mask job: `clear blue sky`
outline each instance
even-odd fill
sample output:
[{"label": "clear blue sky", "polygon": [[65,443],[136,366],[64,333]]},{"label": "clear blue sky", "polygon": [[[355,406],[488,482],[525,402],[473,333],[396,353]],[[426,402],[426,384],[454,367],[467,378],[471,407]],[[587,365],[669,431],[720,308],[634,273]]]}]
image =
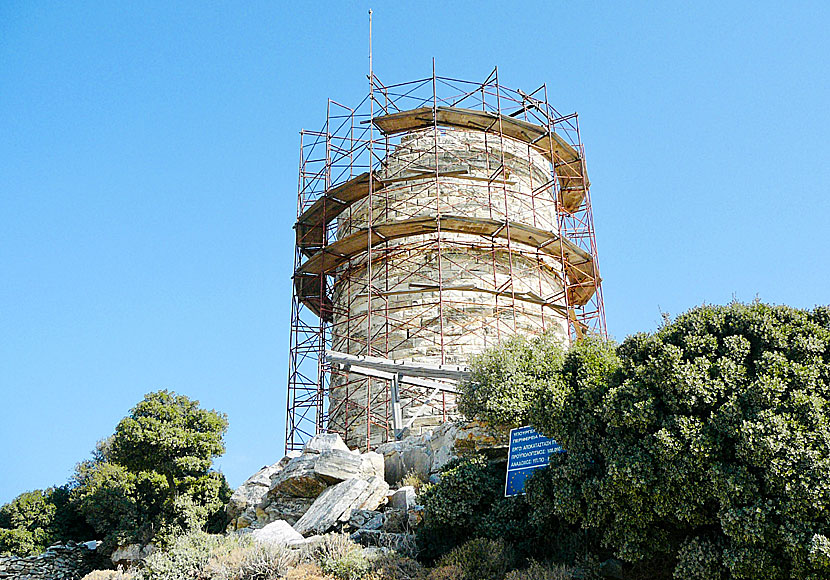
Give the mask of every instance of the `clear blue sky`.
[{"label": "clear blue sky", "polygon": [[[216,462],[234,487],[261,466],[280,459],[283,442],[293,223],[295,216],[299,129],[321,127],[327,98],[356,104],[367,90],[367,2],[223,3],[204,2],[54,3],[5,0],[0,11],[0,504],[29,489],[60,484],[146,392],[168,387],[228,414],[227,453]],[[439,74],[482,81],[496,64],[503,84],[527,90],[547,81],[551,102],[562,112],[579,111],[590,176],[609,330],[617,338],[657,327],[661,311],[676,315],[700,303],[755,299],[806,307],[828,302],[830,283],[830,119],[829,14],[827,2],[422,2],[375,2],[375,70],[385,83],[429,76],[434,56]]]}]

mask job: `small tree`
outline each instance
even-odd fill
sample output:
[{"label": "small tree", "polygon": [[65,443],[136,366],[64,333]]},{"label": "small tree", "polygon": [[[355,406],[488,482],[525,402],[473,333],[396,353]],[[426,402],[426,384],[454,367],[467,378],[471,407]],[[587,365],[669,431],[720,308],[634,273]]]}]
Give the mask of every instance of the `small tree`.
[{"label": "small tree", "polygon": [[228,424],[225,416],[215,411],[201,409],[198,402],[169,391],[159,391],[147,395],[118,425],[113,436],[99,443],[92,460],[79,464],[76,471],[71,501],[103,538],[110,549],[123,542],[147,542],[151,539],[162,542],[179,532],[203,529],[210,522],[212,531],[219,531],[225,523],[221,512],[231,493],[223,475],[209,471],[213,459],[224,452],[223,436]]},{"label": "small tree", "polygon": [[82,518],[69,504],[69,492],[66,486],[31,491],[21,494],[7,504],[0,507],[0,554],[23,556],[40,553],[51,544],[84,537],[88,539],[92,537],[92,531],[85,523]]}]

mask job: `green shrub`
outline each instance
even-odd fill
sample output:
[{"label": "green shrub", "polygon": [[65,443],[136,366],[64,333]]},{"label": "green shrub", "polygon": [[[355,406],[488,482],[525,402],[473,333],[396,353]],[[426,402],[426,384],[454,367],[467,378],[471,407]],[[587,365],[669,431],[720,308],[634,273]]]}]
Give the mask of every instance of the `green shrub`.
[{"label": "green shrub", "polygon": [[462,386],[458,404],[459,411],[470,419],[477,418],[497,427],[520,427],[528,424],[528,414],[540,390],[560,380],[560,371],[565,351],[561,337],[552,332],[538,337],[530,338],[519,336],[511,338],[500,345],[481,354],[471,357],[471,378]]},{"label": "green shrub", "polygon": [[21,494],[10,502],[0,507],[0,555],[25,556],[42,553],[49,545],[70,540],[91,539],[94,534],[82,517],[69,502],[69,492],[67,487],[52,487],[45,490],[35,490]]},{"label": "green shrub", "polygon": [[661,571],[660,577],[708,579],[721,578],[817,579],[830,577],[830,315],[828,308],[806,311],[780,306],[733,304],[724,307],[706,306],[694,309],[650,335],[632,335],[619,346],[585,341],[570,350],[561,366],[562,380],[549,382],[528,414],[533,425],[562,444],[568,452],[553,457],[544,494],[528,491],[531,508],[595,531],[616,555],[637,567]]},{"label": "green shrub", "polygon": [[240,547],[250,543],[251,539],[234,536],[213,535],[198,531],[186,534],[177,538],[167,548],[154,551],[144,562],[145,567],[143,571],[146,580],[191,580],[205,577],[210,563],[227,555]]},{"label": "green shrub", "polygon": [[92,459],[78,465],[72,482],[71,503],[93,528],[97,537],[104,540],[103,552],[112,551],[119,543],[130,542],[146,543],[150,541],[163,546],[177,536],[194,530],[223,531],[225,524],[224,506],[232,493],[222,474],[209,471],[212,459],[224,450],[222,439],[228,424],[224,414],[199,408],[198,402],[168,391],[147,394],[118,425],[113,436],[99,443]]},{"label": "green shrub", "polygon": [[501,469],[491,464],[481,455],[476,455],[469,458],[453,460],[443,469],[439,483],[424,486],[420,499],[424,507],[424,519],[417,531],[417,540],[421,555],[427,560],[431,560],[447,552],[456,546],[474,537],[482,537],[485,533],[484,527],[493,506],[503,495]]},{"label": "green shrub", "polygon": [[439,560],[437,564],[438,567],[456,567],[460,573],[455,580],[502,580],[507,572],[516,562],[515,556],[509,546],[502,540],[494,540],[479,538],[469,541],[455,548]]},{"label": "green shrub", "polygon": [[11,528],[13,529],[0,528],[0,556],[14,556],[23,557],[43,552],[45,541],[38,535],[26,529],[20,528]]},{"label": "green shrub", "polygon": [[368,575],[372,568],[370,561],[364,557],[361,547],[353,542],[346,534],[332,534],[324,535],[322,542],[313,550],[311,557],[318,562],[323,572],[332,575],[338,580],[358,580]]},{"label": "green shrub", "polygon": [[505,576],[505,580],[572,580],[574,577],[572,568],[556,564],[543,564],[534,560],[530,562],[530,565],[524,569],[511,571]]},{"label": "green shrub", "polygon": [[[482,455],[451,461],[443,471],[439,483],[426,485],[419,499],[424,506],[424,520],[416,532],[420,558],[431,562],[458,545],[474,538],[502,539],[512,544],[519,558],[532,557],[552,558],[561,563],[572,564],[577,556],[582,555],[596,544],[595,535],[563,522],[552,511],[552,507],[544,500],[539,511],[523,496],[504,498],[505,462],[489,462]],[[535,488],[545,495],[547,477]],[[538,477],[528,479],[528,487]]]}]

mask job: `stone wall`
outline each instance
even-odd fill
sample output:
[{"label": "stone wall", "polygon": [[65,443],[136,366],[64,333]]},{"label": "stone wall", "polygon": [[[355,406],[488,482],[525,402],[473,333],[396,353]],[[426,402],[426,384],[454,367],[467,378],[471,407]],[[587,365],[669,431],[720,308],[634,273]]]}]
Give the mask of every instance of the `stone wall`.
[{"label": "stone wall", "polygon": [[101,542],[92,541],[79,544],[71,541],[64,545],[53,545],[40,555],[21,558],[17,557],[6,557],[0,558],[0,579],[29,580],[78,580],[96,568],[99,559],[96,551]]},{"label": "stone wall", "polygon": [[[366,255],[352,261],[339,272],[333,290],[335,308],[332,329],[332,348],[337,351],[432,363],[466,364],[470,357],[516,334],[537,335],[552,328],[567,341],[567,323],[560,308],[565,306],[561,264],[531,246],[470,234],[441,232],[401,238],[376,247],[372,253],[371,276],[374,289],[370,305],[368,289],[369,269]],[[549,161],[525,142],[478,131],[442,128],[436,135],[429,129],[406,134],[385,161],[381,177],[389,183],[371,199],[371,220],[375,224],[446,215],[505,220],[555,232],[557,215]],[[366,409],[370,405],[375,425],[391,414],[381,390],[386,388],[385,381],[374,381],[370,392],[366,378],[335,376],[330,386],[329,429],[342,433],[347,445],[365,447],[367,426]],[[337,225],[340,238],[368,225],[369,199],[362,200],[341,215]],[[436,417],[456,405],[449,394],[427,412],[420,423],[434,426]],[[393,438],[382,428],[372,426],[371,447]],[[421,405],[416,399],[403,395],[404,419]],[[372,352],[367,353],[367,341],[371,330]],[[504,161],[502,177],[492,178]],[[439,173],[455,172],[435,179],[436,161]]]}]

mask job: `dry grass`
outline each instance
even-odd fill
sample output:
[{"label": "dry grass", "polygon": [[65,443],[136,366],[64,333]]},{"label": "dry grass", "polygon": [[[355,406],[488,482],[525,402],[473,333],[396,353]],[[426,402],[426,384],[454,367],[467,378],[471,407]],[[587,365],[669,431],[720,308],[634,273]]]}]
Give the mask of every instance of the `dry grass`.
[{"label": "dry grass", "polygon": [[400,482],[400,486],[410,486],[414,487],[416,494],[419,494],[421,489],[428,481],[420,474],[413,469],[406,473]]},{"label": "dry grass", "polygon": [[289,570],[284,576],[285,580],[334,580],[331,576],[324,574],[318,564],[313,562],[309,563],[308,562],[299,565]]},{"label": "dry grass", "polygon": [[122,570],[96,570],[84,576],[81,580],[137,580],[137,576],[129,572],[126,572]]}]

